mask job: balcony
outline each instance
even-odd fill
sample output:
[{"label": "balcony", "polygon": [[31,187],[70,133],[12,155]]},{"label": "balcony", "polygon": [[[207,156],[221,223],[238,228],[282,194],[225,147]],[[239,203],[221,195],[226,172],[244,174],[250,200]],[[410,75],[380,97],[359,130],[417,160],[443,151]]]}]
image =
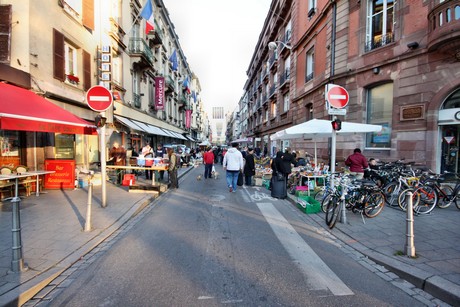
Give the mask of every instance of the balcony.
[{"label": "balcony", "polygon": [[285,86],[289,86],[290,74],[290,70],[288,69],[286,70],[285,70],[281,76],[280,81],[280,89],[284,88]]},{"label": "balcony", "polygon": [[178,103],[179,107],[184,107],[188,105],[188,101],[187,97],[183,94],[182,93],[179,97]]},{"label": "balcony", "polygon": [[365,52],[368,52],[377,48],[379,48],[394,42],[394,36],[391,32],[384,35],[376,35],[372,37],[372,39],[365,44]]},{"label": "balcony", "polygon": [[141,61],[139,63],[142,69],[143,68],[147,66],[153,66],[154,62],[154,56],[152,51],[144,39],[140,38],[131,37],[129,41],[128,52],[130,57],[140,57]]},{"label": "balcony", "polygon": [[158,45],[162,44],[163,40],[163,36],[162,35],[161,30],[156,21],[156,20],[154,21],[155,27],[153,33],[149,35],[151,41],[154,45]]},{"label": "balcony", "polygon": [[134,107],[139,108],[141,107],[141,95],[134,93],[133,94],[133,101]]},{"label": "balcony", "polygon": [[454,54],[458,61],[460,58],[460,52],[457,50],[460,49],[460,0],[451,0],[449,1],[445,1],[434,6],[428,15],[429,31],[427,43],[428,50],[432,51],[436,50],[440,52]]},{"label": "balcony", "polygon": [[269,98],[272,98],[276,93],[276,84],[275,84],[271,85],[271,86],[269,90]]},{"label": "balcony", "polygon": [[166,85],[165,92],[168,93],[176,92],[175,83],[171,76],[167,76],[165,79]]}]

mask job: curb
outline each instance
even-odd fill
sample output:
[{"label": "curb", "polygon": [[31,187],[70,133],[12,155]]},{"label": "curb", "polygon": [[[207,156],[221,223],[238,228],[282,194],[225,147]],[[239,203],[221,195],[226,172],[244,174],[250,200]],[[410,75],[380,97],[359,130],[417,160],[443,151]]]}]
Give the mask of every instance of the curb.
[{"label": "curb", "polygon": [[[337,228],[337,232],[331,233],[333,235],[343,243],[353,248],[371,260],[384,267],[401,278],[411,283],[416,287],[445,302],[453,306],[458,305],[460,301],[460,286],[449,281],[439,276],[430,274],[427,272],[420,269],[404,263],[398,260],[375,251],[356,241],[346,233]],[[319,216],[316,214],[311,214],[310,218],[316,222],[321,227],[329,231],[329,229],[321,224]],[[289,201],[294,205],[296,205],[296,201],[294,196],[288,195]],[[351,244],[346,242],[352,242]]]}]

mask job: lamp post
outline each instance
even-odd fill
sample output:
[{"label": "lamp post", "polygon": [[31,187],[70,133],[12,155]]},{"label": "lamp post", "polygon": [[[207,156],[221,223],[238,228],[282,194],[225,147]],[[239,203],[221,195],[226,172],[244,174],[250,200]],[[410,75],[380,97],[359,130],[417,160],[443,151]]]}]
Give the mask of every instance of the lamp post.
[{"label": "lamp post", "polygon": [[289,49],[290,51],[292,48],[293,47],[281,41],[272,41],[268,43],[268,48],[271,50],[276,50],[278,48],[278,44],[280,44],[285,48]]}]

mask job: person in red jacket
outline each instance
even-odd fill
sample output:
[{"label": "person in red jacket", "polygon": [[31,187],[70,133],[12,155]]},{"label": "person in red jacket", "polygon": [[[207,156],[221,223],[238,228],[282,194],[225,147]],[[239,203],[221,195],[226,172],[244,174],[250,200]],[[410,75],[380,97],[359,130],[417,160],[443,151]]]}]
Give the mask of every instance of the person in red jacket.
[{"label": "person in red jacket", "polygon": [[346,165],[349,166],[350,171],[352,176],[356,179],[363,179],[364,175],[364,170],[368,168],[368,163],[366,158],[362,154],[360,149],[356,147],[353,154],[348,157],[345,162]]},{"label": "person in red jacket", "polygon": [[205,170],[204,177],[205,179],[210,178],[212,178],[212,169],[214,162],[215,157],[213,152],[212,149],[213,148],[208,148],[208,149],[203,155],[203,162],[205,166]]}]

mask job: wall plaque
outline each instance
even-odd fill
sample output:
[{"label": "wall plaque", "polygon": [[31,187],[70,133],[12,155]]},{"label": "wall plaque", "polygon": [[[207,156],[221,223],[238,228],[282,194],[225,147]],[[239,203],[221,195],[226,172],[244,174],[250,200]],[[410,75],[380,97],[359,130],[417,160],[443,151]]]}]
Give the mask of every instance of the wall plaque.
[{"label": "wall plaque", "polygon": [[401,121],[408,120],[413,120],[424,119],[425,117],[425,109],[424,105],[420,104],[421,105],[416,105],[404,106],[400,107],[400,119]]}]

